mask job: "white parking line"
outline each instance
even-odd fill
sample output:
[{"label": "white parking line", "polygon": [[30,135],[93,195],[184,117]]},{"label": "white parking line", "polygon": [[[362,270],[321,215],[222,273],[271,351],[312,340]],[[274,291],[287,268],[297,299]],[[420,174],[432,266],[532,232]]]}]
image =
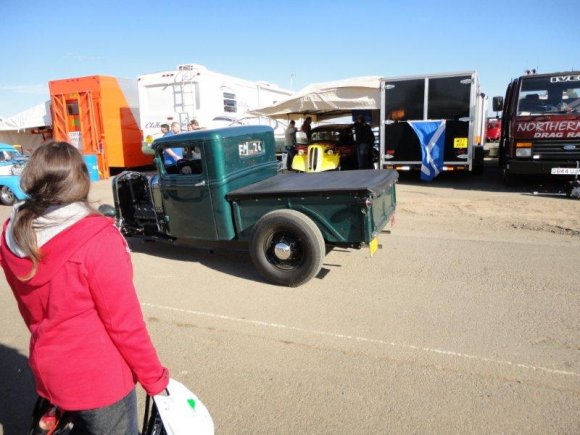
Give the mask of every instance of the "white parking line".
[{"label": "white parking line", "polygon": [[392,342],[377,339],[312,330],[281,324],[246,319],[217,314],[184,309],[148,303],[141,303],[142,306],[212,318],[273,328],[295,331],[313,335],[326,336],[346,340],[371,343],[443,355],[464,359],[474,360],[480,362],[511,366],[523,369],[543,372],[547,373],[567,376],[580,377],[579,373],[568,371],[551,369],[549,368],[484,357],[451,351]]}]

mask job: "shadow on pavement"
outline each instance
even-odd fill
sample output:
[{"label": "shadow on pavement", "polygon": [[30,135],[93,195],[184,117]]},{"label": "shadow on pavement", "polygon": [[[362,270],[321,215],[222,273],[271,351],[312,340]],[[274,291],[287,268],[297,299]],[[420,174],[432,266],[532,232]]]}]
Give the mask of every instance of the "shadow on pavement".
[{"label": "shadow on pavement", "polygon": [[236,250],[224,248],[201,248],[178,242],[172,243],[168,241],[160,240],[145,240],[137,238],[128,238],[127,241],[132,251],[145,254],[168,259],[187,262],[195,262],[203,265],[209,268],[234,276],[251,281],[255,281],[264,282],[264,280],[258,273],[252,263],[248,252],[243,250]]},{"label": "shadow on pavement", "polygon": [[2,433],[5,435],[21,435],[27,433],[31,420],[33,407],[37,396],[35,391],[33,377],[28,364],[28,358],[14,349],[0,344],[0,425],[3,429]]},{"label": "shadow on pavement", "polygon": [[566,200],[566,186],[571,177],[543,176],[515,176],[509,186],[505,184],[500,175],[497,158],[486,158],[484,172],[481,176],[468,172],[445,172],[441,174],[431,182],[424,182],[419,179],[420,175],[418,171],[410,172],[399,172],[399,183],[406,185],[426,186],[438,188],[448,188],[460,190],[471,190],[495,192],[510,192],[531,195],[546,196]]},{"label": "shadow on pavement", "polygon": [[[134,252],[172,260],[188,262],[195,262],[220,272],[250,281],[261,282],[266,282],[264,278],[257,272],[250,258],[248,251],[243,249],[213,248],[202,248],[179,242],[172,243],[164,240],[143,239],[131,237],[127,239],[130,249]],[[342,267],[340,264],[335,264],[323,262],[323,270],[315,277],[318,279],[323,279],[331,269]],[[348,249],[334,248],[338,252],[343,252],[347,253],[352,251]]]}]

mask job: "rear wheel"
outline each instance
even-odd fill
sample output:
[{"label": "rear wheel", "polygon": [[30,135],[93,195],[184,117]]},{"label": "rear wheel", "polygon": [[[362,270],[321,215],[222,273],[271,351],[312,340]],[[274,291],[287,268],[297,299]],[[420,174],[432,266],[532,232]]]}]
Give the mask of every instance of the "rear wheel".
[{"label": "rear wheel", "polygon": [[313,278],[320,271],[325,253],[325,244],[320,230],[312,220],[302,213],[292,210],[276,210],[265,215],[257,221],[253,229],[250,244],[250,255],[253,263],[258,271],[266,280],[275,284],[293,287],[297,287]]},{"label": "rear wheel", "polygon": [[16,198],[14,194],[9,187],[5,186],[3,186],[0,190],[0,202],[4,205],[8,205],[8,206],[12,205],[16,202]]}]

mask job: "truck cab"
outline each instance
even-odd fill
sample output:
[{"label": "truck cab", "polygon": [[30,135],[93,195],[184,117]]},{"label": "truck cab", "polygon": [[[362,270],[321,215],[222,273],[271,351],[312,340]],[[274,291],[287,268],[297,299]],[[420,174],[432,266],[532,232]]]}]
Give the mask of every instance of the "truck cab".
[{"label": "truck cab", "polygon": [[[115,203],[120,208],[125,230],[129,233],[144,232],[149,234],[162,233],[170,237],[203,240],[233,240],[236,235],[231,216],[231,209],[225,193],[276,175],[277,171],[273,139],[270,128],[257,126],[207,130],[170,136],[154,142],[152,150],[157,171],[153,174],[126,172],[115,178]],[[173,162],[166,157],[170,150],[183,157]],[[137,197],[142,207],[132,207],[135,190],[139,190]]]},{"label": "truck cab", "polygon": [[577,167],[580,160],[580,71],[572,71],[546,74],[528,74],[515,79],[507,87],[505,98],[493,97],[493,110],[503,110],[501,135],[499,147],[499,163],[502,174],[506,180],[513,174],[546,175],[574,175],[580,173]]}]

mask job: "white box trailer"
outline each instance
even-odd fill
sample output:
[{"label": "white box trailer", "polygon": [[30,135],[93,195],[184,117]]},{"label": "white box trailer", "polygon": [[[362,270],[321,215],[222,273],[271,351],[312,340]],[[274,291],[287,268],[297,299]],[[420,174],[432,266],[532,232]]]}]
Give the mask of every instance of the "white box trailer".
[{"label": "white box trailer", "polygon": [[166,123],[179,122],[183,131],[192,119],[197,120],[200,126],[205,128],[220,127],[236,124],[265,124],[283,132],[283,127],[276,121],[264,118],[246,116],[246,111],[259,107],[274,104],[290,96],[293,92],[264,81],[251,81],[211,71],[202,65],[194,64],[178,65],[177,70],[146,74],[138,77],[138,84],[140,115],[140,123],[144,139],[148,136],[155,138],[160,137],[160,125]]},{"label": "white box trailer", "polygon": [[381,82],[380,135],[380,167],[402,170],[422,169],[422,143],[411,126],[412,121],[444,121],[445,128],[443,162],[442,171],[465,170],[479,172],[483,170],[483,149],[485,141],[485,126],[487,98],[480,90],[476,71],[384,78]]}]

